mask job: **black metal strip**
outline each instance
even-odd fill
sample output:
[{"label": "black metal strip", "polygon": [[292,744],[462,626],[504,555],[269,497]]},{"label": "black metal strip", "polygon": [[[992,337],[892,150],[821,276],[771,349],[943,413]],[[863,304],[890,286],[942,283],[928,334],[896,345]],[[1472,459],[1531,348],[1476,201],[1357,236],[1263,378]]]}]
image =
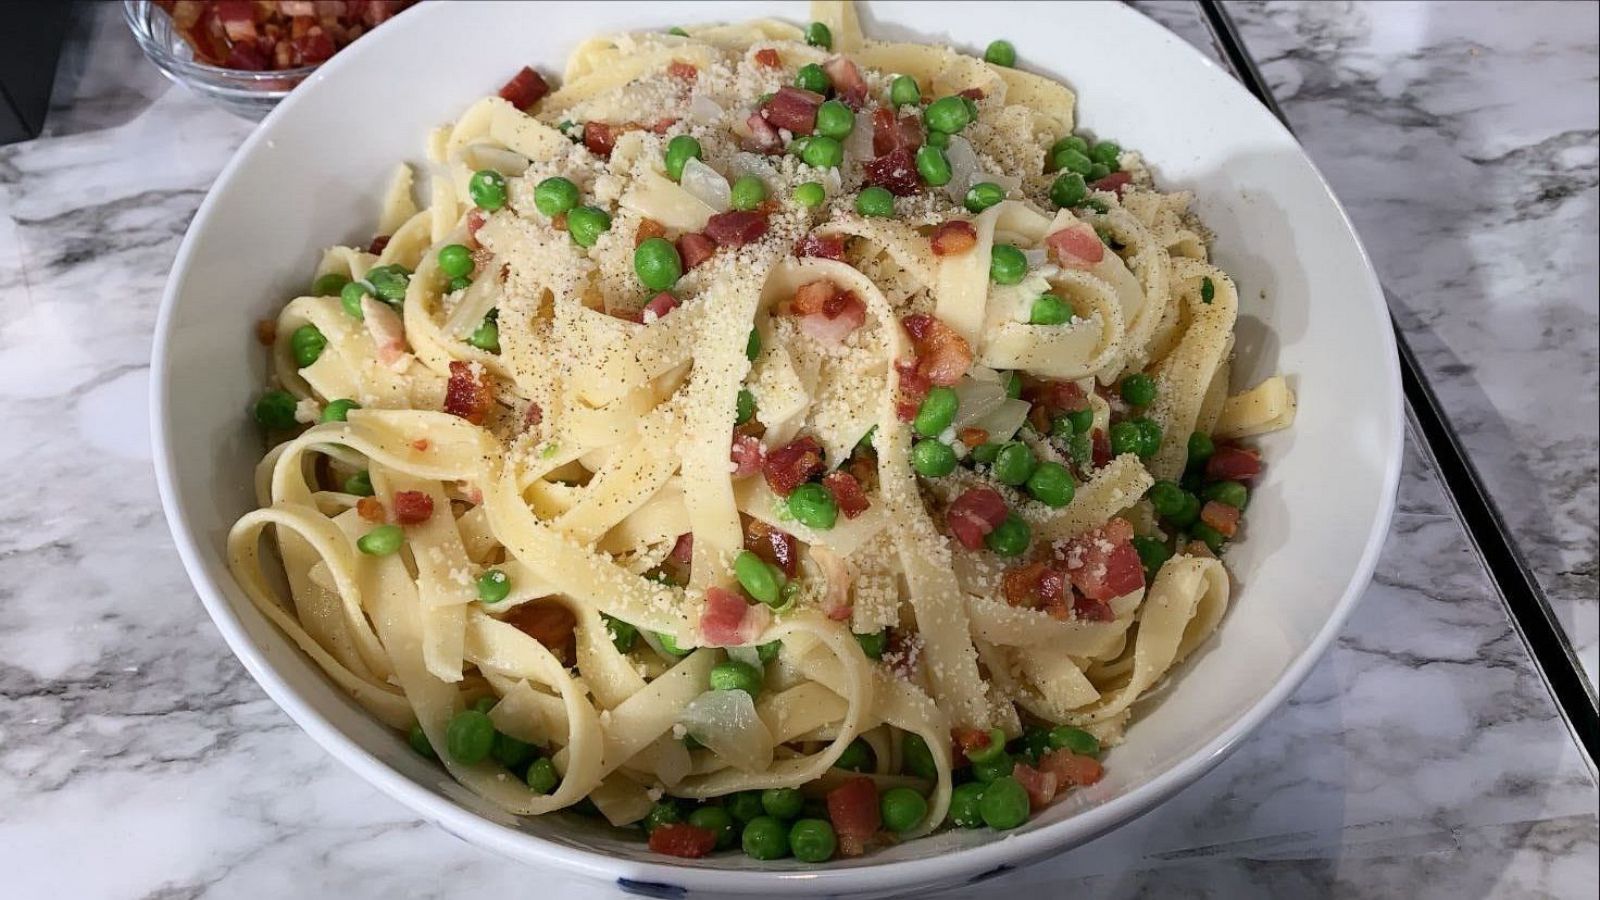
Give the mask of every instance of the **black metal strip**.
[{"label": "black metal strip", "polygon": [[[1391,319],[1400,362],[1403,390],[1414,431],[1420,436],[1451,505],[1497,590],[1513,624],[1526,645],[1555,702],[1593,766],[1600,761],[1600,712],[1570,643],[1478,473],[1462,445],[1398,324]],[[1220,0],[1197,0],[1219,54],[1247,90],[1292,132],[1288,121],[1248,51],[1232,19]],[[1399,304],[1385,287],[1385,298],[1392,309]]]}]

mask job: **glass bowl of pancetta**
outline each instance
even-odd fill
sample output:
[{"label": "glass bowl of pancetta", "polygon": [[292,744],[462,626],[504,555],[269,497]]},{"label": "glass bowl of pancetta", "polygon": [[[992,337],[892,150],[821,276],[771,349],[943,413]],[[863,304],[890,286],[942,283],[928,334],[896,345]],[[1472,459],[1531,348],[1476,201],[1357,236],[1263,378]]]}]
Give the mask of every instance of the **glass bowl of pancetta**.
[{"label": "glass bowl of pancetta", "polygon": [[975,882],[1083,843],[1161,804],[1239,745],[1303,680],[1362,594],[1388,529],[1402,446],[1398,372],[1384,303],[1363,248],[1335,198],[1290,134],[1223,72],[1161,27],[1121,4],[1063,4],[996,16],[1000,3],[422,4],[326,63],[245,142],[203,202],[178,253],[161,307],[151,365],[157,482],[179,552],[208,614],[246,668],[309,736],[363,778],[459,837],[531,864],[643,894],[889,895]]},{"label": "glass bowl of pancetta", "polygon": [[326,3],[313,0],[270,0],[266,2],[232,2],[228,0],[124,0],[124,17],[143,53],[166,77],[242,117],[258,120],[337,52],[411,4],[415,0],[388,0]]}]

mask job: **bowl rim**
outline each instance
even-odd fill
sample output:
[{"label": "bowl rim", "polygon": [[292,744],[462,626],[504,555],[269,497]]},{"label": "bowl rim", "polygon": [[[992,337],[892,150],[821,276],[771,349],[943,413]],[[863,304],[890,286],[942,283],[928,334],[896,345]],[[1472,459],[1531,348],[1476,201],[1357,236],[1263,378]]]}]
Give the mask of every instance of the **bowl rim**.
[{"label": "bowl rim", "polygon": [[[458,837],[521,862],[546,861],[587,877],[640,884],[669,890],[760,891],[785,895],[915,888],[926,885],[951,885],[964,876],[976,880],[1095,838],[1154,809],[1219,764],[1297,689],[1341,630],[1368,585],[1389,532],[1400,475],[1405,434],[1398,357],[1392,330],[1379,327],[1380,362],[1388,389],[1378,399],[1389,427],[1380,498],[1359,560],[1329,616],[1269,690],[1199,750],[1131,790],[1058,822],[929,858],[787,871],[712,868],[622,859],[552,840],[491,821],[416,783],[371,754],[296,694],[254,643],[207,566],[200,538],[178,498],[179,475],[172,449],[177,441],[168,412],[174,376],[168,354],[180,286],[187,276],[199,235],[246,157],[269,140],[274,122],[296,109],[304,90],[292,92],[235,151],[200,204],[175,256],[158,309],[151,356],[150,409],[154,467],[161,504],[182,563],[207,612],[236,657],[271,699],[329,754],[405,807]],[[1390,315],[1372,261],[1349,217],[1318,168],[1288,129],[1250,97],[1264,124],[1297,151],[1354,244],[1362,265],[1352,281],[1387,321]],[[1249,95],[1225,70],[1156,21],[1119,3],[1106,3],[1141,28],[1157,31],[1223,83],[1221,90]],[[358,55],[347,51],[328,61],[335,74]],[[379,43],[369,42],[363,58]],[[420,9],[447,4],[417,4]]]}]

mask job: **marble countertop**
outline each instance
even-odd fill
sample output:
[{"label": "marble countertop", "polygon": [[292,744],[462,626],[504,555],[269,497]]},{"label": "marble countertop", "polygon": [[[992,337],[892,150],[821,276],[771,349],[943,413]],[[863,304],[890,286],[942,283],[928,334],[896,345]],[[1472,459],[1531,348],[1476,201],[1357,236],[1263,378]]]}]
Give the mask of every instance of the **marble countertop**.
[{"label": "marble countertop", "polygon": [[[0,412],[9,426],[0,444],[12,512],[0,515],[0,862],[17,897],[522,896],[535,874],[425,824],[326,756],[263,695],[223,645],[191,591],[160,515],[149,459],[146,409],[148,348],[160,289],[184,229],[212,179],[251,127],[166,84],[141,58],[109,3],[83,15],[65,54],[46,138],[0,150]],[[1236,4],[1232,10],[1297,129],[1355,218],[1382,273],[1406,304],[1399,314],[1595,678],[1596,432],[1596,382],[1596,34],[1594,5]],[[1148,816],[1055,860],[985,883],[984,897],[1048,888],[1052,895],[1595,896],[1600,845],[1595,775],[1559,716],[1423,458],[1409,450],[1393,532],[1371,588],[1337,643],[1287,705],[1215,771]],[[1187,2],[1136,4],[1192,41],[1205,42]],[[539,890],[552,896],[596,896],[594,887],[538,871]]]}]

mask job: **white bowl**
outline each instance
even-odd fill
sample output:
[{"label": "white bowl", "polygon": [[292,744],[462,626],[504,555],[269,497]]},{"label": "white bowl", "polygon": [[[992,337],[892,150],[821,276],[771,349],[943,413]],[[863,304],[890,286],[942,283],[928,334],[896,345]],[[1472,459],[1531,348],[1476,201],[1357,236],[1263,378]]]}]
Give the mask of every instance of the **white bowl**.
[{"label": "white bowl", "polygon": [[1194,191],[1197,209],[1216,234],[1215,257],[1242,288],[1236,378],[1246,384],[1275,369],[1288,373],[1301,399],[1295,428],[1261,441],[1268,466],[1251,504],[1249,535],[1228,554],[1238,582],[1237,602],[1207,648],[1184,666],[1159,698],[1144,702],[1125,743],[1107,755],[1107,777],[1002,837],[988,830],[950,832],[831,864],[759,863],[736,855],[673,863],[601,827],[567,815],[530,819],[512,828],[480,815],[472,798],[349,700],[252,607],[225,569],[224,540],[231,522],[253,506],[251,472],[263,449],[246,409],[264,381],[266,355],[255,343],[251,326],[300,291],[325,244],[367,242],[382,188],[397,159],[422,160],[424,135],[527,63],[560,73],[568,50],[591,34],[765,14],[805,22],[805,3],[608,3],[604,4],[423,4],[330,60],[270,115],[221,174],[189,228],[163,299],[153,353],[153,430],[161,497],[183,561],[217,627],[265,691],[322,746],[370,782],[458,836],[524,861],[569,869],[661,897],[703,892],[790,894],[885,893],[978,879],[1069,848],[1151,809],[1212,767],[1290,693],[1332,639],[1367,583],[1390,520],[1402,439],[1397,367],[1387,314],[1368,258],[1336,200],[1290,134],[1224,73],[1168,31],[1119,4],[1066,4],[1000,11],[998,4],[873,3],[862,11],[870,35],[946,42],[977,53],[994,37],[1013,40],[1023,66],[1061,78],[1078,92],[1082,127],[1143,152],[1166,187]]}]

